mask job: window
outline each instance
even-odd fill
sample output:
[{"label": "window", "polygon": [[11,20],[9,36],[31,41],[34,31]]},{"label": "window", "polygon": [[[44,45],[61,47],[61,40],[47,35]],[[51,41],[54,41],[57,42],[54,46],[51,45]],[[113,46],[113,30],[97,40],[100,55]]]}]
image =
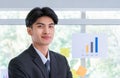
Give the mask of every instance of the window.
[{"label": "window", "polygon": [[[80,33],[84,31],[84,33],[103,33],[107,35],[108,37],[108,57],[106,58],[93,58],[85,59],[86,65],[87,70],[88,70],[86,75],[85,78],[119,78],[120,76],[120,61],[119,54],[120,56],[119,50],[120,44],[119,39],[120,41],[120,33],[119,35],[120,29],[120,25],[109,25],[109,22],[108,25],[98,24],[94,25],[90,25],[86,23],[88,18],[89,19],[91,20],[94,19],[94,20],[101,19],[114,19],[112,20],[120,19],[120,11],[86,11],[85,14],[85,18],[83,18],[84,19],[86,24],[84,25],[79,24],[71,25],[71,21],[70,24],[68,24],[56,25],[55,28],[56,28],[55,32],[55,36],[53,41],[51,45],[50,44],[50,49],[52,50],[60,53],[60,49],[63,48],[69,48],[70,50],[70,55],[67,59],[69,63],[71,69],[73,73],[73,78],[81,78],[80,76],[76,75],[75,71],[77,70],[78,65],[82,65],[80,64],[82,63],[80,58],[72,58],[71,51],[72,44],[70,43],[72,42],[71,38],[73,33]],[[6,72],[8,65],[8,64],[11,59],[19,54],[27,48],[31,43],[31,39],[29,35],[27,34],[25,25],[24,24],[22,25],[17,22],[19,24],[8,25],[5,24],[6,22],[5,23],[0,25],[0,48],[0,78],[4,78],[7,77]],[[15,19],[17,20],[22,19],[23,22],[26,16],[28,12],[29,11],[0,11],[0,20],[7,20],[9,23],[9,20]],[[56,11],[56,12],[58,15],[59,19],[68,20],[66,19],[73,20],[74,23],[75,22],[74,19],[82,20],[83,15],[82,17],[82,11]],[[85,30],[83,28],[84,26]]]}]

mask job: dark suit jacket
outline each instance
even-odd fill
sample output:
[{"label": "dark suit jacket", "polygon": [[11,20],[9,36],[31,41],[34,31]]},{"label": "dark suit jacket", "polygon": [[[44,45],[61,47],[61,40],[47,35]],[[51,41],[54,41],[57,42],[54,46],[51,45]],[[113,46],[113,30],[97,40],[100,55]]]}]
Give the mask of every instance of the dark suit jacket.
[{"label": "dark suit jacket", "polygon": [[[45,67],[40,57],[36,52],[32,45],[30,47],[21,54],[10,61],[8,69],[9,77],[10,78],[47,78],[47,75]],[[65,57],[59,54],[52,51],[48,51],[50,52],[50,64],[51,70],[50,68],[51,74],[50,72],[51,78],[72,78],[72,75],[66,59]]]}]

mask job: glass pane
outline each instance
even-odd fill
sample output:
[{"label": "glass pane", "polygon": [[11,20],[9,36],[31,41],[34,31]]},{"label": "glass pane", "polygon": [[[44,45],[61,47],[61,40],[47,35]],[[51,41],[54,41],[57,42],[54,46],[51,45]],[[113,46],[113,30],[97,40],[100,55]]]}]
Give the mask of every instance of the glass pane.
[{"label": "glass pane", "polygon": [[81,12],[79,11],[56,11],[57,15],[58,15],[59,19],[80,19],[81,17]]},{"label": "glass pane", "polygon": [[89,19],[120,19],[120,11],[86,11],[86,18]]},{"label": "glass pane", "polygon": [[[80,25],[56,25],[58,26],[54,26],[56,27],[54,39],[52,44],[50,45],[52,45],[51,48],[56,51],[59,52],[59,49],[64,47],[68,48],[67,47],[71,48],[72,40],[71,41],[72,35],[73,33],[80,32]],[[57,48],[56,49],[56,47],[57,47]]]},{"label": "glass pane", "polygon": [[0,11],[0,19],[25,19],[26,15],[27,15],[28,11]]},{"label": "glass pane", "polygon": [[120,53],[120,41],[119,43],[120,37],[120,26],[115,26],[111,25],[107,26],[106,25],[90,26],[90,25],[86,27],[87,34],[88,33],[103,33],[107,35],[108,39],[108,57],[106,58],[93,58],[87,59],[87,66],[88,70],[89,70],[87,75],[88,77],[89,78],[119,78],[120,76],[120,57],[119,59]]},{"label": "glass pane", "polygon": [[[0,19],[25,19],[26,15],[28,14],[28,11],[0,11]],[[58,14],[59,19],[77,19],[81,18],[81,12],[79,11],[56,11],[57,16]]]},{"label": "glass pane", "polygon": [[23,50],[24,49],[30,44],[31,40],[29,36],[27,35],[26,31],[26,27],[21,25],[15,25],[17,26],[9,25],[0,25],[0,78],[8,78],[7,71],[9,61],[14,57],[21,53]]}]

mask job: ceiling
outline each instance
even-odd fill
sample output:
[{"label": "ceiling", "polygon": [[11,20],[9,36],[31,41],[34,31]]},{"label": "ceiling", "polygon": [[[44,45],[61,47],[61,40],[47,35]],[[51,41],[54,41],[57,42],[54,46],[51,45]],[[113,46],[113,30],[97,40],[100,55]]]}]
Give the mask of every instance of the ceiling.
[{"label": "ceiling", "polygon": [[40,7],[48,6],[52,8],[58,9],[62,8],[63,9],[67,8],[68,9],[72,9],[70,8],[75,9],[80,8],[84,9],[82,8],[86,9],[90,8],[94,9],[98,8],[107,9],[105,8],[110,9],[110,8],[115,9],[117,8],[118,10],[120,7],[120,0],[2,0],[0,3],[0,8],[15,8],[13,9],[18,8],[16,9],[21,8],[32,8],[37,6]]}]

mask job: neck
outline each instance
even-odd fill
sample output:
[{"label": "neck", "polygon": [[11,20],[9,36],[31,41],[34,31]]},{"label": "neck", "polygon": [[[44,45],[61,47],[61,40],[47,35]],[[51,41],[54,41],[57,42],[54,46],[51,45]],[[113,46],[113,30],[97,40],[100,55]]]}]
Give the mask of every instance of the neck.
[{"label": "neck", "polygon": [[33,46],[36,48],[46,57],[48,56],[48,46],[44,45],[38,45],[33,43]]}]

